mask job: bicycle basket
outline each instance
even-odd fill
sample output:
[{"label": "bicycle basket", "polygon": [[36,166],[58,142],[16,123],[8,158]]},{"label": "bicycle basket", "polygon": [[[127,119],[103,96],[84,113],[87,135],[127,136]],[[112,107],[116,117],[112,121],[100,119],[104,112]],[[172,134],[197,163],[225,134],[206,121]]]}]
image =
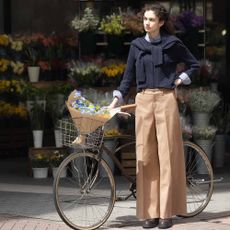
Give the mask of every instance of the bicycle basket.
[{"label": "bicycle basket", "polygon": [[[59,129],[61,130],[62,134],[62,141],[64,146],[72,147],[76,147],[80,145],[81,147],[94,150],[99,149],[102,143],[104,134],[103,129],[101,126],[97,128],[92,132],[85,134],[87,133],[81,133],[77,127],[76,129],[76,121],[75,123],[70,119],[61,119],[63,120],[59,120]],[[80,121],[83,119],[79,118],[75,118],[74,121],[78,120],[77,123],[82,124]],[[88,127],[90,123],[90,119],[88,122]]]}]

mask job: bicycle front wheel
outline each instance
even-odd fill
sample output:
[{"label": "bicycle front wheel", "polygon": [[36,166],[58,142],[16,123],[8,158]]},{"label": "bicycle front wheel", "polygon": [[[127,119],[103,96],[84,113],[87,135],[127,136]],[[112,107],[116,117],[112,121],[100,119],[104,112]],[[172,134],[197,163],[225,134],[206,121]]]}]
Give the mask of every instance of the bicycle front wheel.
[{"label": "bicycle front wheel", "polygon": [[196,215],[203,211],[208,204],[211,198],[213,191],[213,172],[212,167],[208,158],[205,152],[198,146],[192,142],[186,141],[184,144],[185,163],[186,167],[187,194],[187,214],[182,217],[191,217]]},{"label": "bicycle front wheel", "polygon": [[[55,178],[53,187],[54,191],[54,200],[57,211],[62,220],[69,226],[74,229],[95,229],[101,226],[109,217],[114,206],[115,198],[115,184],[113,175],[108,165],[103,159],[99,160],[96,154],[88,153],[78,153],[76,152],[67,157],[61,164],[58,169],[57,174]],[[67,173],[66,177],[63,177],[63,171],[67,169]],[[103,169],[103,177],[101,172]]]}]

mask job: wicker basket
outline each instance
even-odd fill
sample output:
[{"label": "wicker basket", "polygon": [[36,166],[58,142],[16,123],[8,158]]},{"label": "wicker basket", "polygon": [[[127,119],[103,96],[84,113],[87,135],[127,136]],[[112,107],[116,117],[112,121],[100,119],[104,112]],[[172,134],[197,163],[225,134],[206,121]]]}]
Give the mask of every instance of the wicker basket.
[{"label": "wicker basket", "polygon": [[[59,130],[60,128],[62,135],[62,139],[61,137],[64,146],[72,147],[76,148],[80,146],[82,148],[87,149],[91,149],[95,150],[99,149],[102,143],[104,134],[103,128],[104,127],[100,126],[92,131],[94,132],[88,132],[90,133],[84,134],[80,133],[78,128],[75,127],[77,123],[81,123],[82,119],[80,118],[76,118],[74,124],[72,119],[63,119],[59,121]],[[84,118],[84,122],[87,122],[87,118]],[[91,118],[88,122],[89,124],[92,119]]]}]

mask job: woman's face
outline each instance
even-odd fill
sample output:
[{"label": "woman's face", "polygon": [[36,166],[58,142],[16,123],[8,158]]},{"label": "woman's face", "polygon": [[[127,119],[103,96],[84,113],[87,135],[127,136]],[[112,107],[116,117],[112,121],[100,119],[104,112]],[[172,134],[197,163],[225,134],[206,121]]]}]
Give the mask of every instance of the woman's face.
[{"label": "woman's face", "polygon": [[164,23],[164,21],[159,21],[159,17],[156,15],[154,11],[150,10],[146,11],[145,11],[143,19],[143,23],[145,31],[149,34],[154,37],[154,36],[158,36],[160,32],[160,28]]}]

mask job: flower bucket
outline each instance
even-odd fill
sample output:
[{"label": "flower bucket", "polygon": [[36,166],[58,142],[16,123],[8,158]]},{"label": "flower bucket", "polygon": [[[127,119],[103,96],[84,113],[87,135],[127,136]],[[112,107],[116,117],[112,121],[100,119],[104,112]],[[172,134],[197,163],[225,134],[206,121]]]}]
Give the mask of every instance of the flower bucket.
[{"label": "flower bucket", "polygon": [[36,178],[40,179],[41,178],[47,178],[48,176],[48,167],[46,168],[32,168],[33,172],[33,177]]},{"label": "flower bucket", "polygon": [[55,146],[58,147],[62,147],[63,146],[62,135],[62,131],[60,130],[54,130],[55,142]]},{"label": "flower bucket", "polygon": [[29,81],[32,82],[38,82],[39,78],[40,68],[39,66],[28,66],[28,71]]},{"label": "flower bucket", "polygon": [[[195,143],[201,147],[203,149],[207,156],[210,162],[211,162],[212,156],[212,150],[213,144],[213,140],[195,140]],[[200,159],[198,159],[198,163],[197,170],[199,174],[207,174],[206,166],[204,165],[204,161],[200,161]]]},{"label": "flower bucket", "polygon": [[39,148],[42,147],[43,139],[43,130],[33,130],[33,136],[34,146],[35,148]]},{"label": "flower bucket", "polygon": [[[58,167],[52,167],[52,172],[53,178],[55,178],[57,174]],[[62,178],[63,178],[67,176],[67,170],[66,167],[63,171],[62,169],[62,172],[60,176]]]},{"label": "flower bucket", "polygon": [[194,126],[205,127],[209,125],[209,121],[210,117],[208,113],[193,113],[193,124],[196,125]]}]

